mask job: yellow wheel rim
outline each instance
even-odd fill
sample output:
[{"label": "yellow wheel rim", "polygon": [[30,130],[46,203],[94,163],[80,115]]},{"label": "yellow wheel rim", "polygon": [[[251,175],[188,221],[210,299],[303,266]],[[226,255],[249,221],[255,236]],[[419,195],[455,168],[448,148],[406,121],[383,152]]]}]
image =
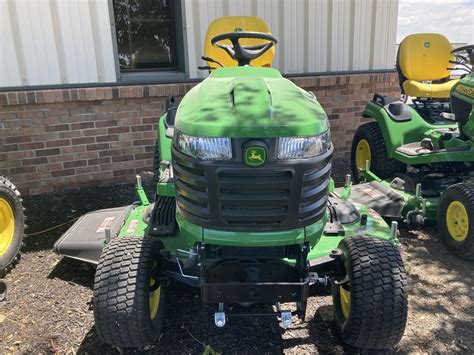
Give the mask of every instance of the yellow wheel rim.
[{"label": "yellow wheel rim", "polygon": [[345,319],[347,319],[349,318],[350,310],[350,291],[349,291],[345,289],[341,286],[339,286],[340,292],[340,300],[342,312]]},{"label": "yellow wheel rim", "polygon": [[[150,315],[151,319],[155,319],[156,315],[157,315],[160,303],[161,290],[161,286],[160,286],[155,290],[150,292],[149,297],[149,305]],[[150,287],[154,286],[156,282],[154,279],[150,279]]]},{"label": "yellow wheel rim", "polygon": [[469,229],[469,217],[467,211],[465,207],[461,202],[456,200],[451,202],[448,207],[446,214],[446,222],[449,234],[451,238],[457,241],[463,241],[467,238]]},{"label": "yellow wheel rim", "polygon": [[370,146],[367,140],[363,139],[361,139],[358,143],[357,145],[355,154],[356,166],[359,169],[365,169],[366,165],[366,161],[370,162],[369,163],[369,168],[371,164],[371,151]]},{"label": "yellow wheel rim", "polygon": [[7,251],[11,245],[13,240],[15,227],[14,226],[15,223],[13,210],[10,204],[6,199],[0,198],[0,256],[4,255]]}]

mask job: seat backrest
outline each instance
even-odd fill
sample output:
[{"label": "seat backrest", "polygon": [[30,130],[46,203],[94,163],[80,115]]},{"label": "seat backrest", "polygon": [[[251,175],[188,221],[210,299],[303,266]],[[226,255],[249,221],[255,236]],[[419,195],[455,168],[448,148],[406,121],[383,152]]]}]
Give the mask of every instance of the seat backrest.
[{"label": "seat backrest", "polygon": [[446,67],[453,67],[448,61],[453,58],[450,53],[453,48],[448,39],[444,35],[433,33],[421,33],[410,35],[404,38],[399,47],[397,58],[397,67],[406,80],[426,81],[431,80],[438,80],[446,78],[450,76],[450,71]]},{"label": "seat backrest", "polygon": [[[237,31],[242,31],[259,32],[271,34],[269,27],[263,19],[255,16],[229,16],[215,19],[209,26],[205,37],[204,46],[204,55],[214,59],[226,66],[236,66],[238,65],[237,61],[233,60],[224,50],[213,46],[211,43],[212,38],[220,34]],[[265,66],[270,67],[274,58],[275,50],[274,46],[261,56],[251,61],[251,66]],[[257,39],[241,39],[240,42],[243,45],[257,45],[266,43],[267,42]],[[208,62],[208,65],[212,67],[216,67],[216,64]],[[231,41],[222,41],[225,43],[231,44]]]}]

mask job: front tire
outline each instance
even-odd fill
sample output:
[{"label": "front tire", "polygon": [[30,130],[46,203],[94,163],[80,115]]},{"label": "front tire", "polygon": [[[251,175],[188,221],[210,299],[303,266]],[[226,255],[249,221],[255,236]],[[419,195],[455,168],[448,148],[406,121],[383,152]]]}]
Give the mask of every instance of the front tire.
[{"label": "front tire", "polygon": [[357,130],[352,141],[351,156],[351,163],[353,179],[357,183],[363,179],[358,169],[365,169],[366,163],[368,159],[370,170],[381,179],[385,179],[393,177],[397,172],[405,172],[407,166],[395,159],[387,157],[387,151],[381,130],[377,122],[370,122],[360,126]]},{"label": "front tire", "polygon": [[474,184],[464,183],[460,183],[451,186],[442,193],[439,204],[437,213],[437,217],[440,239],[449,251],[461,258],[469,260],[474,260]]},{"label": "front tire", "polygon": [[408,305],[407,280],[402,259],[398,248],[386,240],[359,236],[346,238],[338,245],[345,255],[345,267],[349,282],[339,285],[333,282],[332,287],[334,310],[334,317],[337,329],[344,343],[360,348],[369,349],[388,349],[396,345],[402,337],[406,326]]},{"label": "front tire", "polygon": [[98,334],[103,341],[112,346],[122,348],[142,348],[154,344],[160,336],[164,318],[165,302],[165,287],[157,277],[160,264],[160,243],[153,238],[137,237],[117,237],[105,246],[99,261],[94,282],[94,298],[93,302],[95,323]]},{"label": "front tire", "polygon": [[0,176],[0,277],[2,277],[14,267],[18,263],[20,256],[20,247],[21,249],[24,233],[24,213],[20,198],[20,194],[13,183]]}]

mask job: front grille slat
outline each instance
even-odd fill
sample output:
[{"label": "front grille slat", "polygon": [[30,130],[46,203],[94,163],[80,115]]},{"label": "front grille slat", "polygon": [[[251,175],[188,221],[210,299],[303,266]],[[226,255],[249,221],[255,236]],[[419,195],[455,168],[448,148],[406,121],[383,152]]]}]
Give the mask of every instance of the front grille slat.
[{"label": "front grille slat", "polygon": [[180,179],[176,179],[175,182],[176,186],[180,191],[181,195],[207,206],[208,201],[208,197],[206,191],[200,191],[191,187],[186,183],[182,182]]},{"label": "front grille slat", "polygon": [[265,200],[278,201],[287,201],[289,194],[289,190],[261,192],[257,192],[249,190],[241,190],[239,194],[235,194],[230,190],[225,189],[221,189],[221,199],[224,201],[234,201],[243,199],[251,201]]},{"label": "front grille slat", "polygon": [[221,198],[221,204],[224,208],[229,206],[233,206],[241,208],[244,208],[248,206],[252,206],[262,208],[269,206],[288,206],[288,199],[256,199],[234,198],[235,199]]},{"label": "front grille slat", "polygon": [[[225,208],[226,207],[233,207],[233,206],[241,208],[242,207],[253,206],[261,208],[264,208],[270,205],[275,207],[288,206],[288,197],[282,198],[262,198],[258,199],[252,198],[253,199],[246,198],[242,196],[235,196],[233,197],[222,197],[221,201],[221,205]],[[263,194],[259,194],[260,196]]]},{"label": "front grille slat", "polygon": [[329,180],[325,180],[321,184],[305,188],[303,188],[302,195],[302,201],[301,199],[302,204],[312,201],[316,199],[320,198],[322,193],[326,193],[327,190],[329,185]]},{"label": "front grille slat", "polygon": [[272,209],[263,210],[249,209],[239,209],[223,208],[223,215],[226,220],[233,221],[240,221],[244,222],[248,220],[254,222],[261,222],[261,218],[265,218],[269,220],[280,221],[286,218],[286,208]]},{"label": "front grille slat", "polygon": [[261,192],[265,194],[271,190],[277,191],[278,190],[282,191],[282,186],[290,186],[292,179],[292,172],[288,171],[270,173],[266,171],[262,172],[259,172],[254,169],[250,171],[246,171],[246,173],[242,173],[242,171],[223,171],[219,173],[219,183],[222,189],[227,190],[241,190]]},{"label": "front grille slat", "polygon": [[191,200],[187,199],[186,198],[182,196],[178,196],[177,201],[178,206],[183,209],[188,213],[195,215],[195,216],[204,220],[208,220],[209,216],[209,211],[207,207],[203,207],[196,204]]},{"label": "front grille slat", "polygon": [[[266,189],[267,188],[274,189],[282,186],[282,183],[274,182],[269,182],[265,183],[259,182],[261,183],[257,183],[250,185],[245,185],[245,189],[251,191],[261,191]],[[220,183],[221,186],[226,189],[235,189],[237,190],[244,184],[240,183],[234,183],[228,182],[226,183]]]},{"label": "front grille slat", "polygon": [[303,186],[314,186],[319,184],[328,178],[327,177],[327,176],[331,169],[331,164],[328,164],[320,169],[320,170],[316,169],[306,173],[304,179]]},{"label": "front grille slat", "polygon": [[173,168],[175,176],[185,182],[194,185],[205,188],[207,184],[207,180],[205,176],[198,173],[197,173],[196,169],[186,169],[182,166],[176,164]]},{"label": "front grille slat", "polygon": [[223,170],[218,173],[218,178],[220,187],[219,194],[221,199],[222,211],[222,218],[227,223],[238,223],[243,224],[250,223],[254,225],[278,225],[283,223],[287,218],[288,213],[289,193],[291,186],[293,175],[292,171],[274,171],[251,169],[243,169],[239,170]]},{"label": "front grille slat", "polygon": [[[234,184],[243,184],[247,183],[254,184],[277,183],[287,183],[291,182],[292,174],[291,172],[286,172],[280,173],[276,172],[274,176],[268,173],[258,173],[254,170],[244,175],[240,172],[235,173],[229,172],[221,172],[219,175],[221,184],[231,183]],[[260,180],[256,180],[257,177]]]}]

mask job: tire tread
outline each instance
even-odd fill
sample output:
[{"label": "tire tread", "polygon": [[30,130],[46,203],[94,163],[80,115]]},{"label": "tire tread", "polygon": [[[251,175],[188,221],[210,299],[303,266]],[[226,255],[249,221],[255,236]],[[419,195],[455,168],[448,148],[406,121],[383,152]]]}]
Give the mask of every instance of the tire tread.
[{"label": "tire tread", "polygon": [[122,348],[141,348],[153,344],[159,335],[152,326],[149,318],[147,297],[149,290],[149,275],[146,267],[146,262],[153,258],[154,241],[150,238],[136,237],[117,237],[107,244],[102,252],[95,276],[94,287],[94,297],[93,301],[95,322],[98,334],[108,344]]},{"label": "tire tread", "polygon": [[380,128],[378,122],[369,122],[360,126],[356,132],[353,140],[351,158],[352,156],[352,170],[354,179],[358,179],[358,173],[355,161],[355,153],[357,144],[360,140],[358,138],[366,133],[371,137],[371,145],[369,141],[372,157],[371,167],[370,170],[381,179],[392,178],[397,172],[404,172],[406,169],[406,165],[395,159],[388,157],[385,142]]},{"label": "tire tread", "polygon": [[466,198],[468,206],[466,206],[468,211],[474,214],[474,183],[459,183],[449,187],[448,189],[444,191],[441,197],[438,208],[437,219],[439,224],[440,238],[444,245],[453,253],[460,258],[468,260],[474,260],[474,217],[470,222],[468,236],[465,242],[463,243],[461,248],[453,248],[446,239],[451,237],[445,235],[447,232],[447,228],[445,225],[445,216],[443,215],[444,209],[443,207],[446,194],[452,191],[457,194]]},{"label": "tire tread", "polygon": [[16,203],[18,203],[18,207],[19,215],[15,215],[15,219],[17,220],[21,219],[21,229],[20,236],[21,240],[18,248],[16,252],[9,262],[2,268],[0,268],[0,277],[3,277],[11,271],[19,262],[21,258],[21,248],[23,245],[24,231],[25,227],[24,220],[25,220],[24,213],[24,209],[22,205],[22,201],[20,192],[13,183],[6,178],[0,175],[0,197],[3,193],[5,195],[9,195],[12,200]]},{"label": "tire tread", "polygon": [[370,349],[381,349],[392,348],[401,340],[406,326],[408,305],[407,286],[407,279],[402,258],[398,248],[391,243],[382,239],[363,237],[359,236],[343,240],[347,247],[352,277],[350,282],[351,294],[351,312],[348,325],[342,328],[341,336],[344,342],[356,347]]}]

